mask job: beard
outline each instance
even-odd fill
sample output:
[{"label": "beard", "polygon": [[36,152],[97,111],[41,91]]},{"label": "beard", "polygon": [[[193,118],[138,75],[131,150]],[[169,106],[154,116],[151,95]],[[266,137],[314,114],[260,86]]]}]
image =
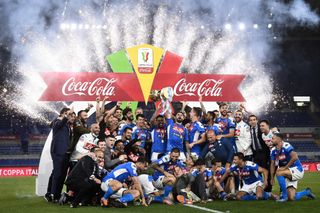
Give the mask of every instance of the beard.
[{"label": "beard", "polygon": [[177,122],[180,123],[182,123],[184,119],[180,118],[177,118]]},{"label": "beard", "polygon": [[127,118],[129,121],[133,121],[134,119],[134,117],[132,116],[127,116]]}]

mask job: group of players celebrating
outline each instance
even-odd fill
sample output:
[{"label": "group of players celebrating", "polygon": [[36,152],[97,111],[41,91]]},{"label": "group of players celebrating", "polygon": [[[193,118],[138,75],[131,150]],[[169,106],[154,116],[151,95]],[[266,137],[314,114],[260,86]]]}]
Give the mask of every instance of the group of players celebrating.
[{"label": "group of players celebrating", "polygon": [[[61,204],[69,202],[72,208],[85,205],[100,204],[105,207],[125,207],[130,203],[147,206],[154,202],[163,203],[170,205],[175,203],[190,204],[197,202],[205,203],[214,200],[266,200],[271,199],[282,202],[289,200],[298,200],[305,196],[314,200],[314,196],[309,188],[297,193],[298,181],[303,178],[304,171],[297,154],[291,144],[285,141],[278,128],[271,128],[267,120],[258,121],[256,116],[247,112],[242,104],[235,112],[229,111],[227,103],[219,103],[219,110],[207,111],[199,99],[201,107],[193,107],[189,113],[185,112],[186,104],[173,115],[171,110],[161,114],[161,103],[149,121],[145,117],[140,107],[133,113],[129,106],[121,110],[119,102],[114,108],[106,111],[103,103],[97,98],[96,116],[97,123],[92,124],[90,131],[86,126],[86,111],[82,110],[76,117],[72,109],[62,110],[60,116],[52,123],[53,133],[51,152],[54,168],[49,183],[48,192],[45,197],[49,201],[55,201]],[[58,162],[56,152],[60,128],[63,121],[69,129],[70,143],[65,151],[64,159]],[[275,177],[279,185],[280,193],[272,193],[272,187],[275,183]],[[59,196],[62,187],[56,186],[63,182],[67,187],[67,192]],[[69,172],[66,179],[63,174],[69,167]],[[63,171],[57,174],[58,169]]]}]

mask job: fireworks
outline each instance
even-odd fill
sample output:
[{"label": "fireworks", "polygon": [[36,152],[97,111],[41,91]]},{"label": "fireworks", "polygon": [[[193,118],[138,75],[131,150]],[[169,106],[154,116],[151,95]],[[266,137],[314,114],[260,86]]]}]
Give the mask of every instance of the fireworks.
[{"label": "fireworks", "polygon": [[[281,31],[273,26],[284,24],[288,17],[296,21],[291,24],[302,24],[313,25],[319,23],[319,17],[301,0],[296,0],[287,5],[273,0],[267,1],[247,1],[243,0],[225,1],[114,1],[71,1],[67,0],[63,2],[29,1],[17,3],[9,1],[5,6],[8,18],[9,35],[13,40],[11,51],[13,55],[17,60],[17,70],[24,76],[22,84],[14,85],[19,92],[6,99],[5,103],[10,107],[18,108],[31,116],[39,114],[39,108],[55,112],[56,104],[45,103],[37,101],[45,86],[38,73],[47,71],[94,72],[109,72],[105,57],[112,52],[132,46],[147,43],[167,49],[184,57],[182,69],[192,73],[243,74],[247,76],[240,89],[246,100],[248,110],[258,113],[263,110],[272,102],[273,84],[271,78],[273,65],[264,66],[275,56],[273,38],[281,37]],[[25,14],[23,19],[21,14]]]}]

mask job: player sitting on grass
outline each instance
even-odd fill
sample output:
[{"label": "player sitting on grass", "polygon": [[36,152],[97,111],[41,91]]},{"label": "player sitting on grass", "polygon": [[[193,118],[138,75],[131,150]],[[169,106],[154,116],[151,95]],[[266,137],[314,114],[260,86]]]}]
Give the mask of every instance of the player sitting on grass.
[{"label": "player sitting on grass", "polygon": [[209,193],[213,199],[219,198],[224,200],[225,198],[226,200],[227,193],[235,192],[234,191],[234,180],[233,176],[231,176],[227,177],[227,180],[225,185],[224,182],[220,182],[221,179],[224,174],[225,174],[226,170],[222,165],[222,162],[218,159],[216,159],[214,160],[213,161],[212,171],[213,175],[213,183],[210,189],[209,188]]},{"label": "player sitting on grass", "polygon": [[152,176],[147,174],[142,174],[138,176],[138,177],[144,193],[145,195],[147,204],[150,205],[152,201],[153,202],[162,203],[169,205],[172,205],[173,203],[170,198],[166,197],[163,191],[164,190],[157,189],[155,185],[156,185],[154,181]]},{"label": "player sitting on grass", "polygon": [[167,198],[172,190],[172,185],[176,182],[176,178],[173,173],[174,171],[174,167],[177,166],[181,167],[185,167],[184,163],[179,160],[180,154],[180,150],[177,148],[173,148],[170,154],[164,156],[157,160],[153,162],[151,166],[155,171],[153,175],[154,184],[157,189],[164,189],[164,196]]},{"label": "player sitting on grass", "polygon": [[[220,180],[221,184],[227,176],[232,172],[236,172],[238,174],[239,178],[243,183],[243,185],[236,195],[236,200],[266,200],[271,197],[277,199],[270,193],[265,192],[264,189],[267,185],[268,171],[265,169],[250,161],[245,161],[243,153],[238,152],[234,155],[233,164],[229,169],[227,169],[225,173]],[[259,174],[259,173],[263,173],[263,179]]]},{"label": "player sitting on grass", "polygon": [[[137,160],[137,163],[130,162],[122,164],[118,166],[105,176],[102,181],[101,188],[105,193],[101,200],[102,206],[108,206],[108,198],[115,198],[117,202],[122,205],[119,207],[126,207],[128,202],[138,199],[141,195],[142,200],[141,204],[147,206],[143,192],[139,181],[137,176],[137,169],[144,170],[146,167],[146,160],[142,157]],[[130,189],[126,188],[124,183],[128,178],[132,178],[133,185],[138,189]]]},{"label": "player sitting on grass", "polygon": [[195,183],[191,185],[191,190],[200,198],[203,203],[207,202],[209,194],[209,187],[210,189],[213,183],[213,177],[212,170],[208,168],[206,168],[205,163],[205,161],[201,159],[198,159],[195,163],[195,167],[191,170],[191,174],[195,179]]},{"label": "player sitting on grass", "polygon": [[272,138],[272,142],[274,146],[271,151],[271,184],[274,184],[275,165],[280,167],[276,170],[276,175],[285,177],[285,183],[280,183],[280,187],[282,192],[286,192],[287,196],[277,201],[283,202],[289,200],[300,200],[304,195],[314,200],[316,195],[312,194],[310,187],[300,192],[296,192],[298,181],[303,178],[304,172],[302,165],[298,157],[298,155],[294,150],[291,144],[283,141],[283,135],[280,133],[274,133]]},{"label": "player sitting on grass", "polygon": [[201,200],[196,195],[192,193],[191,188],[192,182],[193,182],[195,178],[189,173],[188,173],[180,167],[175,165],[174,170],[174,175],[177,179],[173,186],[172,190],[172,194],[175,201],[180,203],[183,204],[192,204],[196,200]]}]

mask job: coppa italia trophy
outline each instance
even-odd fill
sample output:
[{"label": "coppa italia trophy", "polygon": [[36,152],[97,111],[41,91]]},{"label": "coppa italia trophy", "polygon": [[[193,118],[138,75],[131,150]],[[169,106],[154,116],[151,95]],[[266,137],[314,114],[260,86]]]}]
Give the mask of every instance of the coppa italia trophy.
[{"label": "coppa italia trophy", "polygon": [[161,100],[162,106],[162,110],[160,113],[160,115],[164,115],[167,112],[171,114],[171,107],[170,103],[172,102],[173,96],[173,91],[172,87],[166,87],[160,90],[152,90],[150,95],[150,99],[156,102]]}]

